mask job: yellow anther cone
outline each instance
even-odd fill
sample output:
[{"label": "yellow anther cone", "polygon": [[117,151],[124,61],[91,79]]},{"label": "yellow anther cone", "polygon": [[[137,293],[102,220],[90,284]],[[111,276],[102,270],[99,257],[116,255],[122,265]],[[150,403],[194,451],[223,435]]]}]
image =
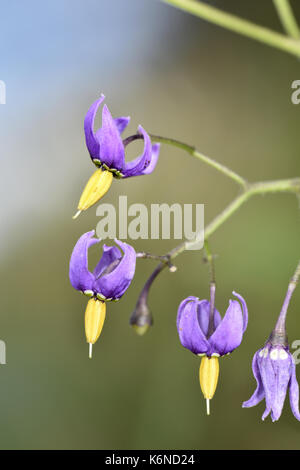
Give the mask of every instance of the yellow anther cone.
[{"label": "yellow anther cone", "polygon": [[101,333],[105,319],[106,313],[106,303],[93,298],[89,300],[85,313],[85,329],[86,339],[90,346],[90,353],[89,355],[91,359],[92,346],[98,339]]},{"label": "yellow anther cone", "polygon": [[209,404],[209,400],[213,398],[217,385],[219,374],[219,361],[217,357],[212,357],[210,358],[206,356],[202,358],[199,371],[200,386],[205,399],[207,404],[207,414],[210,414]]},{"label": "yellow anther cone", "polygon": [[106,170],[98,169],[93,174],[88,181],[84,189],[79,201],[78,207],[78,211],[73,218],[77,218],[81,211],[84,211],[99,201],[106,193],[109,189],[112,183],[113,177],[112,172]]}]

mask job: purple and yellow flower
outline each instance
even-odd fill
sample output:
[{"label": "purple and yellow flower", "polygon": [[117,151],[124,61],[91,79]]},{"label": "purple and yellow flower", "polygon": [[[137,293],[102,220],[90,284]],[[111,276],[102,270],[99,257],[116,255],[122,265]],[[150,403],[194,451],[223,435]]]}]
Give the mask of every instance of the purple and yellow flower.
[{"label": "purple and yellow flower", "polygon": [[299,404],[299,388],[296,376],[295,364],[294,359],[289,349],[285,325],[288,306],[293,292],[296,286],[298,274],[296,270],[295,276],[290,283],[288,289],[282,308],[275,327],[264,347],[258,350],[253,357],[252,366],[253,374],[257,383],[257,388],[249,400],[243,403],[243,407],[248,408],[256,405],[265,399],[266,404],[266,408],[262,416],[263,421],[270,413],[273,422],[278,420],[281,415],[287,392],[289,390],[290,405],[295,418],[300,421]]},{"label": "purple and yellow flower", "polygon": [[124,294],[128,288],[134,276],[136,263],[136,253],[133,247],[121,241],[115,240],[119,247],[103,245],[103,254],[92,273],[88,268],[88,250],[91,246],[100,242],[100,240],[94,237],[95,231],[91,231],[82,235],[77,242],[73,250],[70,261],[69,274],[71,285],[77,290],[89,297],[90,297],[85,314],[85,326],[86,338],[89,345],[91,358],[92,346],[99,337],[103,327],[106,313],[106,302],[113,301],[118,301]]},{"label": "purple and yellow flower", "polygon": [[177,328],[180,340],[183,346],[195,354],[202,357],[199,373],[200,385],[207,404],[207,414],[209,414],[209,401],[213,398],[217,385],[219,373],[219,357],[229,354],[240,345],[248,322],[248,312],[246,303],[242,296],[234,292],[233,293],[239,300],[229,300],[229,306],[223,319],[220,314],[214,307],[214,291],[211,300],[200,300],[196,297],[191,296],[182,301],[178,309],[177,322]]},{"label": "purple and yellow flower", "polygon": [[83,211],[87,209],[100,200],[106,193],[109,189],[112,183],[113,177],[120,178],[128,178],[134,176],[144,175],[152,173],[157,163],[159,154],[160,144],[152,144],[149,136],[142,126],[138,126],[138,133],[144,141],[144,147],[142,155],[129,162],[125,162],[125,147],[132,141],[129,139],[122,140],[122,134],[128,125],[131,117],[125,117],[113,118],[107,106],[103,105],[102,116],[102,126],[96,132],[94,129],[95,118],[99,107],[105,99],[103,94],[99,99],[93,103],[86,115],[84,122],[84,127],[86,143],[91,158],[93,162],[98,168],[89,180],[81,196],[78,206],[78,211],[74,217],[75,218]]}]

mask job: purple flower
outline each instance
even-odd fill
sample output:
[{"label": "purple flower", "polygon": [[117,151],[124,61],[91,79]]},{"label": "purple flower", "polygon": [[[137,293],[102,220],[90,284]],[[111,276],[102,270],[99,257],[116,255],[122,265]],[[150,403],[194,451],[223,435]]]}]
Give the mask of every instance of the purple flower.
[{"label": "purple flower", "polygon": [[263,348],[257,351],[254,356],[252,364],[253,373],[257,383],[257,387],[254,393],[250,399],[242,404],[244,408],[252,407],[256,405],[264,399],[266,402],[266,409],[262,416],[263,421],[271,412],[271,418],[273,422],[278,420],[281,415],[287,391],[289,388],[289,395],[291,408],[295,417],[300,421],[299,406],[299,388],[296,377],[294,360],[289,350],[288,346],[278,345],[273,346],[272,341],[268,341]]},{"label": "purple flower", "polygon": [[136,254],[134,248],[127,244],[117,240],[115,241],[123,251],[123,256],[119,248],[112,246],[103,245],[103,255],[92,273],[88,268],[88,250],[91,246],[100,242],[99,239],[94,238],[95,230],[84,234],[80,237],[75,246],[71,256],[69,274],[71,284],[77,290],[82,292],[90,297],[94,297],[102,301],[119,300],[128,288],[134,276],[136,263]]},{"label": "purple flower", "polygon": [[199,300],[198,298],[191,296],[182,301],[178,309],[177,322],[177,327],[180,340],[183,346],[198,356],[202,356],[199,373],[200,386],[206,402],[207,410],[207,414],[210,415],[210,401],[213,397],[217,386],[219,374],[219,357],[230,353],[239,346],[242,340],[243,334],[247,327],[248,319],[248,312],[245,300],[238,293],[232,292],[239,300],[229,300],[229,306],[223,319],[215,308],[215,284],[213,281],[210,286],[210,301],[206,300]]},{"label": "purple flower", "polygon": [[197,355],[204,355],[208,357],[216,357],[223,356],[231,352],[239,346],[242,340],[243,334],[246,329],[248,320],[248,312],[245,300],[239,294],[232,292],[239,300],[241,304],[236,300],[229,300],[229,306],[223,319],[221,317],[219,312],[215,309],[212,316],[210,315],[211,311],[211,303],[207,300],[199,300],[198,298],[191,296],[182,301],[178,309],[177,324],[177,328],[180,340],[183,346],[192,352]]},{"label": "purple flower", "polygon": [[128,177],[149,174],[154,170],[158,159],[160,146],[158,143],[151,145],[151,140],[149,136],[142,126],[138,126],[138,132],[144,141],[144,149],[142,154],[132,161],[125,163],[125,151],[126,141],[122,141],[122,134],[128,125],[131,117],[125,117],[113,118],[107,106],[103,105],[102,116],[102,127],[94,132],[94,123],[96,114],[99,107],[105,99],[103,94],[99,99],[92,104],[85,118],[84,125],[86,144],[93,162],[98,166],[113,173],[114,176],[126,178]]},{"label": "purple flower", "polygon": [[282,308],[274,328],[269,338],[264,347],[255,353],[252,363],[252,370],[258,386],[250,399],[243,403],[243,407],[252,407],[256,405],[264,399],[266,403],[266,409],[262,416],[263,421],[271,412],[271,418],[273,422],[278,420],[281,415],[288,388],[291,408],[295,417],[300,421],[299,406],[299,386],[296,378],[295,365],[293,357],[290,353],[288,343],[286,331],[286,319],[289,303],[298,281],[300,273],[300,262],[289,284]]}]

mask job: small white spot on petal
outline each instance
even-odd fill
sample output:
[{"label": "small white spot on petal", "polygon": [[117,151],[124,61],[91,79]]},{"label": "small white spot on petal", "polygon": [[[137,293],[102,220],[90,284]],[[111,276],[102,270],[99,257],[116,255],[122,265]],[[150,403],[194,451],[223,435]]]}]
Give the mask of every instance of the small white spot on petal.
[{"label": "small white spot on petal", "polygon": [[266,347],[264,350],[264,356],[262,357],[267,358],[268,356],[268,350]]},{"label": "small white spot on petal", "polygon": [[282,348],[279,352],[279,358],[283,360],[287,359],[288,357],[288,353],[283,349]]},{"label": "small white spot on petal", "polygon": [[265,351],[263,348],[261,351],[260,349],[259,356],[259,357],[263,357],[264,355],[264,351]]},{"label": "small white spot on petal", "polygon": [[201,353],[197,355],[200,357],[202,357],[206,355],[205,353]]},{"label": "small white spot on petal", "polygon": [[212,357],[220,357],[220,354],[216,353],[214,353],[213,352]]},{"label": "small white spot on petal", "polygon": [[278,350],[276,349],[272,349],[270,352],[270,358],[273,360],[277,360],[278,358]]},{"label": "small white spot on petal", "polygon": [[85,290],[83,293],[88,296],[90,297],[94,295],[94,292],[91,290]]},{"label": "small white spot on petal", "polygon": [[97,297],[98,299],[104,301],[106,300],[106,297],[99,293],[98,292]]}]

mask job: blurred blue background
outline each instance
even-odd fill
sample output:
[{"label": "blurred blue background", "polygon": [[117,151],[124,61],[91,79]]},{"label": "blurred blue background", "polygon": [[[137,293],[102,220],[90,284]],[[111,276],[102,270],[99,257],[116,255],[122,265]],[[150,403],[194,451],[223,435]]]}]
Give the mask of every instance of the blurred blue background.
[{"label": "blurred blue background", "polygon": [[[240,404],[251,396],[255,386],[251,368],[252,356],[268,337],[281,307],[288,281],[299,258],[299,204],[293,195],[271,195],[251,200],[212,236],[211,247],[216,254],[217,306],[222,313],[226,310],[232,289],[246,297],[251,321],[241,346],[231,357],[222,359],[219,385],[212,403],[212,414],[208,419],[198,382],[199,360],[179,344],[175,323],[177,308],[181,300],[191,294],[204,298],[208,296],[208,273],[200,252],[188,252],[177,258],[177,274],[163,273],[152,288],[150,304],[155,320],[153,328],[141,339],[127,324],[139,292],[155,265],[153,261],[139,260],[134,282],[120,303],[109,306],[103,333],[95,348],[93,360],[89,362],[83,328],[84,298],[71,288],[68,278],[68,262],[73,247],[80,234],[96,227],[96,208],[91,209],[75,221],[71,219],[83,186],[93,170],[84,142],[83,119],[91,103],[103,92],[113,116],[131,115],[131,134],[140,122],[149,132],[184,140],[251,180],[274,179],[300,175],[299,150],[299,107],[291,103],[291,82],[300,78],[300,62],[295,58],[209,24],[154,0],[56,0],[40,2],[36,0],[1,2],[0,35],[0,77],[7,85],[7,104],[0,106],[1,189],[1,296],[0,337],[7,344],[7,365],[1,367],[1,400],[0,445],[2,449],[141,449],[282,449],[299,448],[300,429],[287,404],[279,423],[261,422],[263,404],[245,411]],[[103,201],[117,204],[119,195],[128,195],[128,203],[204,203],[206,222],[215,216],[238,192],[234,184],[178,149],[163,146],[157,169],[151,176],[115,182]],[[281,27],[271,1],[218,0],[210,3],[279,31]],[[300,292],[296,292],[289,311],[288,326],[290,342],[300,338]],[[136,249],[162,253],[173,247],[178,241],[139,241],[135,243]],[[300,22],[300,6],[293,1],[294,11]],[[140,149],[139,144],[132,144],[132,156]]]}]

